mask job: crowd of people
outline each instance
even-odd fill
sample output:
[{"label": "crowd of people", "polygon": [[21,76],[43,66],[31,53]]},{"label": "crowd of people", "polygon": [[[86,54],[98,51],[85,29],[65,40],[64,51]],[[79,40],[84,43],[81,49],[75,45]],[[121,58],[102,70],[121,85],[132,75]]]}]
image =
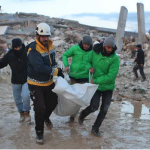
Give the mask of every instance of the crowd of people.
[{"label": "crowd of people", "polygon": [[[119,68],[119,58],[116,52],[117,48],[115,42],[114,35],[107,36],[104,40],[93,43],[92,39],[89,35],[85,35],[79,44],[75,45],[71,47],[64,53],[62,57],[65,68],[64,70],[58,67],[55,58],[56,54],[54,48],[53,43],[50,39],[51,34],[51,30],[49,25],[45,23],[39,23],[36,28],[36,40],[25,47],[20,38],[14,38],[12,41],[12,47],[0,60],[0,69],[5,67],[9,65],[12,71],[11,81],[12,83],[13,95],[16,106],[20,115],[20,122],[31,122],[30,110],[31,110],[30,104],[31,100],[33,101],[34,111],[35,125],[36,139],[36,143],[40,144],[44,144],[44,123],[48,128],[52,128],[53,125],[50,119],[51,114],[56,107],[58,103],[56,94],[52,90],[56,84],[53,81],[53,76],[60,76],[64,78],[63,71],[68,72],[70,79],[70,84],[81,83],[79,84],[89,83],[89,72],[93,73],[93,77],[91,81],[92,84],[97,84],[98,88],[95,93],[91,100],[90,105],[83,110],[80,114],[78,118],[78,122],[81,126],[84,122],[84,119],[91,113],[95,111],[100,107],[99,113],[92,127],[91,132],[94,135],[100,137],[103,135],[99,130],[103,121],[104,120],[110,106],[114,88],[115,88],[115,82]],[[141,45],[137,45],[138,54],[134,62],[138,62],[133,69],[135,76],[135,81],[138,77],[137,70],[140,69],[141,76],[143,77],[143,81],[147,80],[144,73],[144,53]],[[70,116],[70,121],[73,122],[77,114]],[[72,56],[72,61],[70,65],[68,62],[68,58]],[[100,106],[100,99],[102,96],[102,101]]]}]

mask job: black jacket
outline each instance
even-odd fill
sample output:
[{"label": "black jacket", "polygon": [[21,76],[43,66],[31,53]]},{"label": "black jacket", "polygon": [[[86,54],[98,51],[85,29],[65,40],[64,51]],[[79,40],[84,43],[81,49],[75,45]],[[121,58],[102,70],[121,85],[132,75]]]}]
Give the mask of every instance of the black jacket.
[{"label": "black jacket", "polygon": [[11,82],[14,84],[25,84],[23,83],[27,82],[27,52],[25,48],[25,46],[23,43],[22,48],[19,53],[21,54],[17,55],[16,55],[13,49],[9,50],[8,53],[5,54],[3,58],[0,59],[0,69],[6,67],[8,65],[9,65],[12,71]]},{"label": "black jacket", "polygon": [[[52,81],[53,75],[55,72],[56,64],[57,66],[55,59],[55,50],[53,48],[52,43],[53,42],[49,41],[49,53],[48,55],[48,51],[44,51],[46,50],[43,45],[41,45],[37,40],[33,42],[28,46],[28,49],[28,82],[29,84],[37,85],[38,82],[38,85],[43,85],[48,83]],[[50,54],[50,59],[49,57]],[[51,64],[50,62],[51,59]],[[30,79],[30,83],[29,82]]]},{"label": "black jacket", "polygon": [[144,51],[141,49],[139,49],[137,54],[137,58],[136,58],[135,62],[137,62],[137,64],[143,64],[144,66]]}]

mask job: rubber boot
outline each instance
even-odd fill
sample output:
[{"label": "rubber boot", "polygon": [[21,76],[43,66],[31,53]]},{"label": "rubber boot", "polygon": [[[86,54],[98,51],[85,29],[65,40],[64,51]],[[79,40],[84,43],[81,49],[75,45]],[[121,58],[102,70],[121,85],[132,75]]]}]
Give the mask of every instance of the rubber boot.
[{"label": "rubber boot", "polygon": [[53,127],[53,125],[50,119],[45,119],[44,121],[48,129],[52,129]]},{"label": "rubber boot", "polygon": [[89,114],[93,112],[94,111],[92,111],[90,106],[89,106],[82,111],[81,112],[78,118],[78,122],[81,126],[83,124],[84,120],[85,117],[89,115]]},{"label": "rubber boot", "polygon": [[25,122],[31,122],[31,119],[30,112],[24,112]]},{"label": "rubber boot", "polygon": [[144,82],[146,79],[147,78],[142,78],[141,82]]},{"label": "rubber boot", "polygon": [[43,131],[36,131],[36,143],[42,145],[44,144]]},{"label": "rubber boot", "polygon": [[24,112],[20,112],[20,117],[19,121],[20,123],[24,121],[25,119]]},{"label": "rubber boot", "polygon": [[102,137],[102,133],[99,131],[99,127],[100,127],[107,113],[108,112],[102,112],[100,111],[94,124],[92,127],[92,129],[91,133],[95,135],[95,136]]},{"label": "rubber boot", "polygon": [[91,134],[93,134],[95,136],[99,137],[103,137],[103,136],[102,132],[98,130],[93,130],[92,128]]}]

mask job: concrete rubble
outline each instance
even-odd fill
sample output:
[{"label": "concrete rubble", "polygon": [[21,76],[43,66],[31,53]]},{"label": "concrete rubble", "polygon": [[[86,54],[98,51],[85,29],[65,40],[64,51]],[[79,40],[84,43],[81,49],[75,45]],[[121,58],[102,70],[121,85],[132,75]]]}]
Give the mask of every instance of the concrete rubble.
[{"label": "concrete rubble", "polygon": [[0,26],[0,35],[5,35],[8,29],[8,26]]},{"label": "concrete rubble", "polygon": [[[78,44],[84,35],[90,35],[94,41],[99,41],[103,38],[107,37],[110,33],[102,31],[99,28],[83,25],[76,21],[59,18],[51,18],[47,16],[39,15],[35,13],[26,13],[20,12],[22,13],[10,14],[6,14],[0,13],[0,27],[7,25],[8,29],[5,34],[1,35],[0,40],[0,58],[7,52],[7,48],[11,48],[11,40],[16,37],[18,37],[22,39],[25,45],[30,43],[35,40],[35,28],[38,23],[43,22],[48,23],[51,27],[52,34],[51,39],[54,44],[56,52],[56,59],[59,66],[62,66],[62,54],[73,45]],[[134,63],[133,65],[134,58],[131,58],[132,53],[135,49],[135,47],[138,43],[136,41],[134,36],[128,37],[122,37],[123,44],[121,52],[118,55],[120,59],[120,67],[116,82],[116,87],[114,91],[114,96],[111,100],[117,100],[121,101],[123,97],[139,101],[145,100],[149,100],[150,94],[150,81],[149,83],[150,73],[150,33],[145,33],[145,40],[143,45],[143,49],[145,53],[145,72],[147,79],[145,82],[137,81],[133,81],[134,74],[133,73],[133,69]],[[1,73],[6,74],[10,74],[11,72],[9,67],[5,67],[7,68],[1,69]],[[71,59],[68,60],[71,62]],[[116,34],[113,35],[116,36]]]}]

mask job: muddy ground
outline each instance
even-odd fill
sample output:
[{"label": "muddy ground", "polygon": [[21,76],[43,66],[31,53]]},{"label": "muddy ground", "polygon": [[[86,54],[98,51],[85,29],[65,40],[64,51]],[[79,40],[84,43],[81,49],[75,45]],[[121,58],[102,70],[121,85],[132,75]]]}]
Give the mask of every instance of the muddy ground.
[{"label": "muddy ground", "polygon": [[23,123],[19,123],[19,114],[14,103],[12,92],[12,86],[11,88],[10,78],[6,76],[0,76],[0,107],[1,105],[0,114],[0,149],[62,149],[98,149],[125,149],[145,149],[150,148],[150,101],[138,101],[122,98],[122,101],[112,101],[109,111],[101,127],[101,132],[102,130],[104,135],[101,139],[90,134],[91,127],[99,111],[97,111],[89,116],[87,118],[82,126],[79,126],[77,122],[77,117],[74,124],[68,123],[68,117],[62,117],[58,116],[53,113],[51,117],[52,122],[54,127],[50,131],[46,126],[44,135],[45,143],[44,145],[37,145],[35,142],[34,119],[33,105],[32,107],[31,114],[32,120],[31,124]]}]

